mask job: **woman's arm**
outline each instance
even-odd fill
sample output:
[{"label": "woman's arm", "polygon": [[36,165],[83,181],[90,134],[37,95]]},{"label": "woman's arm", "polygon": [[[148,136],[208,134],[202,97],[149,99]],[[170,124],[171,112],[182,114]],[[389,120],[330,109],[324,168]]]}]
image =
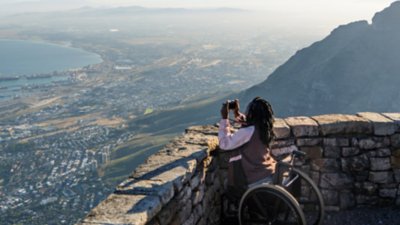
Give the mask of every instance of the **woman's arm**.
[{"label": "woman's arm", "polygon": [[219,145],[220,149],[225,150],[232,150],[237,148],[248,142],[252,136],[254,131],[254,126],[251,126],[239,129],[237,132],[233,133],[230,132],[230,124],[228,119],[221,119],[219,129],[218,135],[219,141]]}]

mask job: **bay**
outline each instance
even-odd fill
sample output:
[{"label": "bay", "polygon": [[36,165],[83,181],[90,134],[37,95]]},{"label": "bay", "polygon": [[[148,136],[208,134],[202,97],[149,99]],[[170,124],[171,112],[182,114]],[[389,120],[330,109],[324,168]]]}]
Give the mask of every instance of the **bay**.
[{"label": "bay", "polygon": [[54,71],[62,71],[70,69],[79,68],[89,65],[100,63],[102,60],[99,55],[85,51],[81,49],[58,45],[48,43],[29,41],[0,39],[0,76],[3,77],[50,73]]},{"label": "bay", "polygon": [[[81,49],[65,46],[42,42],[19,40],[14,40],[0,39],[0,101],[32,94],[34,90],[39,90],[43,87],[52,85],[56,82],[68,82],[69,75],[59,75],[55,76],[47,75],[43,76],[43,74],[51,74],[55,71],[60,72],[84,67],[90,65],[101,63],[103,59],[98,55]],[[27,79],[32,76],[37,77],[34,79]]]}]

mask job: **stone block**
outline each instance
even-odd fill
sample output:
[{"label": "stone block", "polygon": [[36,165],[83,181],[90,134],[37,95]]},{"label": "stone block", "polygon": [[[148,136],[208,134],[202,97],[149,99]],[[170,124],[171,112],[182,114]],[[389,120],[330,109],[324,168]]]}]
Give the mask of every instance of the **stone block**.
[{"label": "stone block", "polygon": [[379,191],[379,195],[380,197],[389,198],[396,198],[397,194],[397,188],[393,188],[391,189],[380,189]]},{"label": "stone block", "polygon": [[174,188],[172,182],[165,183],[161,181],[145,180],[140,180],[130,179],[125,181],[116,187],[115,194],[134,195],[139,195],[158,196],[160,199],[162,204],[166,204],[173,198],[174,194]]},{"label": "stone block", "polygon": [[89,213],[83,222],[97,224],[128,224],[143,225],[150,221],[161,210],[162,206],[159,198],[155,196],[137,195],[129,195],[111,194],[107,199],[102,202]]},{"label": "stone block", "polygon": [[182,160],[182,157],[163,154],[158,153],[158,154],[151,155],[144,163],[139,165],[131,176],[132,178],[145,179],[146,179],[156,173],[161,173],[169,170],[179,164],[180,164],[179,161]]},{"label": "stone block", "polygon": [[361,155],[347,158],[343,158],[341,159],[342,169],[345,172],[359,172],[363,171],[368,170],[370,166],[370,162],[367,156],[368,155],[363,154]]},{"label": "stone block", "polygon": [[344,192],[340,192],[340,208],[343,209],[348,209],[353,208],[356,204],[355,198],[353,193],[346,191]]},{"label": "stone block", "polygon": [[372,170],[369,174],[369,180],[374,183],[384,184],[387,183],[392,183],[393,181],[393,173],[388,171],[380,172],[372,172]]},{"label": "stone block", "polygon": [[390,140],[392,147],[399,148],[400,146],[400,134],[393,134],[395,135],[391,135]]},{"label": "stone block", "polygon": [[177,212],[179,208],[179,206],[178,201],[177,201],[174,199],[171,201],[165,206],[162,209],[157,215],[158,220],[160,224],[161,225],[168,225],[172,221],[173,217]]},{"label": "stone block", "polygon": [[271,151],[274,156],[278,156],[284,154],[290,153],[295,150],[298,150],[297,146],[294,145],[290,146],[281,148],[277,148],[271,149]]},{"label": "stone block", "polygon": [[354,177],[356,181],[361,182],[368,181],[369,175],[369,171],[367,170],[363,171],[361,171],[355,172],[353,173],[353,177]]},{"label": "stone block", "polygon": [[359,148],[355,147],[345,147],[343,148],[342,149],[342,156],[345,157],[349,157],[354,156],[358,154],[359,154],[360,150]]},{"label": "stone block", "polygon": [[336,172],[340,170],[340,165],[338,160],[336,159],[320,158],[322,159],[315,159],[311,161],[311,166],[312,170],[316,171],[325,172]]},{"label": "stone block", "polygon": [[399,131],[400,127],[400,113],[382,113],[382,115],[388,118],[393,121],[394,121],[394,122],[397,126],[398,127],[397,131]]},{"label": "stone block", "polygon": [[193,211],[194,217],[194,224],[195,224],[201,219],[199,218],[205,217],[203,209],[202,204],[198,204],[194,209]]},{"label": "stone block", "polygon": [[400,169],[393,169],[395,180],[395,182],[400,183]]},{"label": "stone block", "polygon": [[372,195],[376,194],[377,188],[378,190],[378,185],[374,183],[370,182],[359,182],[355,183],[356,192],[359,193],[367,195]]},{"label": "stone block", "polygon": [[271,148],[278,148],[287,147],[295,144],[295,143],[294,139],[285,139],[283,140],[276,140],[272,142]]},{"label": "stone block", "polygon": [[276,139],[281,139],[288,138],[290,135],[290,127],[286,124],[285,120],[277,118],[276,118],[274,122],[273,128],[274,134],[275,132]]},{"label": "stone block", "polygon": [[186,185],[183,190],[178,193],[176,197],[177,201],[185,203],[183,202],[186,202],[189,198],[190,200],[190,198],[192,194],[192,190],[190,186]]},{"label": "stone block", "polygon": [[377,135],[391,135],[395,133],[397,129],[397,126],[395,122],[382,114],[370,112],[364,112],[356,114],[372,122],[374,130],[374,134]]},{"label": "stone block", "polygon": [[200,186],[200,187],[197,191],[193,192],[192,199],[192,201],[193,205],[197,205],[198,204],[203,200],[204,194],[205,193],[204,190],[204,186]]},{"label": "stone block", "polygon": [[350,145],[350,143],[349,139],[345,138],[324,138],[323,141],[324,146],[333,146],[346,147]]},{"label": "stone block", "polygon": [[384,148],[376,150],[376,156],[379,157],[386,157],[391,156],[391,150],[387,148]]},{"label": "stone block", "polygon": [[192,204],[191,200],[188,200],[178,212],[178,220],[180,223],[178,224],[182,224],[186,222],[189,218],[192,213]]},{"label": "stone block", "polygon": [[339,195],[338,191],[334,190],[322,189],[321,192],[322,195],[324,200],[325,205],[328,205],[335,206],[339,204]]},{"label": "stone block", "polygon": [[197,188],[200,184],[201,180],[201,174],[199,173],[193,177],[190,181],[190,186],[192,189],[193,190]]},{"label": "stone block", "polygon": [[313,147],[302,147],[299,149],[307,154],[306,157],[312,159],[318,159],[322,157],[323,151],[321,147],[317,146]]},{"label": "stone block", "polygon": [[349,189],[353,187],[353,178],[350,176],[344,173],[321,173],[320,183],[320,187],[322,188],[338,190],[339,189]]},{"label": "stone block", "polygon": [[285,121],[290,127],[294,136],[299,137],[307,137],[318,136],[319,132],[318,125],[314,120],[308,117],[290,117],[285,119]]},{"label": "stone block", "polygon": [[300,147],[307,146],[316,146],[321,144],[322,140],[321,138],[298,138],[296,141],[296,145]]},{"label": "stone block", "polygon": [[191,214],[188,219],[184,222],[183,221],[182,225],[191,225],[195,224],[194,217],[194,216],[195,215]]},{"label": "stone block", "polygon": [[360,139],[359,141],[359,145],[358,145],[360,149],[370,150],[378,147],[377,143],[371,138],[366,138],[364,139]]},{"label": "stone block", "polygon": [[340,158],[341,154],[341,150],[340,147],[334,146],[325,146],[323,152],[324,157],[327,158],[336,158],[334,159]]},{"label": "stone block", "polygon": [[324,136],[336,134],[372,134],[373,132],[372,124],[366,119],[355,115],[333,114],[328,115],[324,115],[311,117],[317,121],[320,126],[320,131]]},{"label": "stone block", "polygon": [[389,170],[391,167],[391,162],[389,157],[385,157],[387,158],[370,158],[371,168],[371,170],[376,171],[380,171]]}]

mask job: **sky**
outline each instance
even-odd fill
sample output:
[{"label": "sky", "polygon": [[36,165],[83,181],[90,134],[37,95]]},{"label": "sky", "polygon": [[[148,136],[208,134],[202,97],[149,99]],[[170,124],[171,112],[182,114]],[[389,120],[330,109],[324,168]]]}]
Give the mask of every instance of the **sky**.
[{"label": "sky", "polygon": [[265,13],[282,14],[287,15],[289,20],[291,16],[295,19],[302,16],[315,19],[324,18],[328,23],[341,24],[359,20],[366,20],[370,21],[374,14],[388,6],[396,0],[301,0],[0,0],[0,14],[4,14],[21,13],[25,11],[35,11],[66,10],[85,6],[98,7],[142,6],[146,7],[171,8],[181,7],[179,8],[216,8],[223,7],[238,8],[256,11],[264,11]]}]

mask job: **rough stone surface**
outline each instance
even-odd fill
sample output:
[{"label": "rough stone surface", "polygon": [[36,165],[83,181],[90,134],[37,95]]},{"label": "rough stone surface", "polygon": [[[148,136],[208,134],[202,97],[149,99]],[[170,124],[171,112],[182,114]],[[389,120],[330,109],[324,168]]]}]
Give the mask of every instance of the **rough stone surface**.
[{"label": "rough stone surface", "polygon": [[393,120],[387,119],[389,118],[384,116],[378,113],[368,112],[365,112],[356,114],[372,122],[374,129],[374,134],[377,135],[390,135],[395,133],[397,129],[397,125],[395,124]]},{"label": "rough stone surface", "polygon": [[378,145],[377,144],[374,140],[370,138],[365,138],[367,139],[363,139],[359,140],[359,145],[360,149],[370,150],[376,148],[377,148]]},{"label": "rough stone surface", "polygon": [[275,134],[276,138],[276,139],[280,139],[287,138],[290,136],[290,128],[283,119],[280,119],[276,118],[273,126],[273,130]]},{"label": "rough stone surface", "polygon": [[328,115],[324,115],[311,117],[317,121],[320,126],[321,133],[324,135],[343,134],[372,134],[373,132],[372,124],[366,119],[358,116],[353,115],[335,114]]},{"label": "rough stone surface", "polygon": [[290,117],[285,119],[286,123],[290,126],[295,137],[303,137],[318,136],[319,133],[318,128],[318,124],[312,119],[308,117]]},{"label": "rough stone surface", "polygon": [[320,187],[329,189],[333,189],[337,190],[344,189],[352,188],[353,186],[353,180],[349,175],[342,173],[323,173],[321,174],[320,183]]},{"label": "rough stone surface", "polygon": [[329,203],[326,205],[338,205],[339,201],[339,195],[338,191],[332,190],[323,189],[322,191],[321,189],[321,193],[324,199],[324,202]]},{"label": "rough stone surface", "polygon": [[400,134],[395,134],[391,136],[390,139],[391,144],[393,147],[400,148]]},{"label": "rough stone surface", "polygon": [[399,131],[400,129],[400,113],[383,113],[382,115],[388,118],[393,121],[394,121],[394,122],[397,126],[397,131]]},{"label": "rough stone surface", "polygon": [[284,154],[290,153],[295,150],[298,150],[297,146],[293,145],[291,146],[279,148],[273,148],[272,150],[272,154],[276,156],[278,156]]},{"label": "rough stone surface", "polygon": [[346,148],[342,148],[342,156],[345,157],[355,156],[355,155],[359,154],[360,150],[359,148],[355,147],[344,147]]},{"label": "rough stone surface", "polygon": [[391,156],[391,150],[387,148],[382,148],[384,149],[378,149],[376,152],[376,156],[379,157],[386,157]]},{"label": "rough stone surface", "polygon": [[167,203],[171,200],[174,195],[174,189],[172,183],[164,183],[160,181],[144,180],[140,180],[130,179],[117,187],[115,193],[119,194],[140,195],[145,195],[158,196],[163,204]]},{"label": "rough stone surface", "polygon": [[379,195],[380,197],[391,198],[396,198],[397,194],[397,189],[395,188],[391,188],[393,189],[382,189],[379,191]]},{"label": "rough stone surface", "polygon": [[315,171],[328,172],[332,172],[339,171],[340,169],[340,165],[338,160],[336,159],[332,159],[323,158],[319,159],[316,159],[312,160],[311,164],[311,168]]},{"label": "rough stone surface", "polygon": [[369,180],[372,182],[381,184],[390,183],[393,181],[393,176],[392,172],[386,171],[382,172],[370,172],[369,175]]},{"label": "rough stone surface", "polygon": [[388,170],[391,168],[390,158],[386,157],[387,158],[370,158],[371,166],[371,170],[375,171],[379,171]]},{"label": "rough stone surface", "polygon": [[100,203],[97,207],[92,210],[84,220],[84,222],[89,223],[97,223],[102,224],[106,223],[111,224],[135,224],[140,225],[145,224],[149,221],[161,210],[161,206],[159,198],[154,196],[136,195],[123,195],[111,194],[107,199]]},{"label": "rough stone surface", "polygon": [[307,146],[315,146],[319,145],[322,141],[322,139],[320,138],[300,138],[296,140],[296,145],[300,147]]},{"label": "rough stone surface", "polygon": [[368,169],[369,169],[370,165],[369,159],[368,159],[367,155],[364,154],[362,155],[347,158],[343,158],[341,159],[342,169],[345,172],[357,172],[364,171]]},{"label": "rough stone surface", "polygon": [[321,147],[317,146],[313,147],[301,147],[300,150],[306,153],[306,157],[312,159],[318,159],[322,157],[323,151]]},{"label": "rough stone surface", "polygon": [[325,146],[324,149],[323,154],[325,158],[336,158],[334,159],[340,158],[341,154],[341,148],[336,146]]},{"label": "rough stone surface", "polygon": [[323,144],[326,146],[338,146],[340,147],[349,146],[349,139],[345,138],[324,138],[323,140]]}]

